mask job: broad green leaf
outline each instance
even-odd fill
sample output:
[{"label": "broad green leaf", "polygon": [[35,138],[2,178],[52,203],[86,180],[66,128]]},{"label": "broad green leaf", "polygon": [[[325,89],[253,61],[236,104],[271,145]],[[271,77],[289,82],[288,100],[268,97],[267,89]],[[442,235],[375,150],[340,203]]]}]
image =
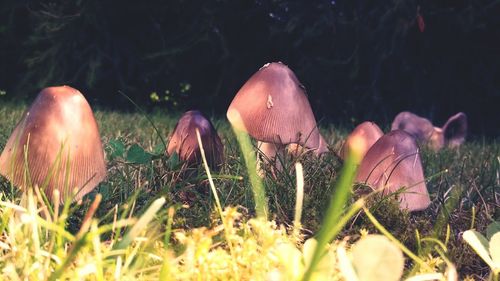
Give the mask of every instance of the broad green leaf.
[{"label": "broad green leaf", "polygon": [[144,149],[137,144],[133,144],[129,149],[127,152],[127,159],[126,157],[127,162],[135,164],[145,164],[149,163],[152,159],[152,155],[144,150]]},{"label": "broad green leaf", "polygon": [[490,268],[494,268],[494,264],[490,256],[488,251],[489,247],[489,243],[487,239],[481,234],[478,232],[474,230],[468,230],[463,233],[463,238],[474,250],[490,267]]},{"label": "broad green leaf", "polygon": [[167,161],[167,164],[169,168],[173,170],[179,167],[180,163],[179,155],[175,152],[173,152],[169,157]]},{"label": "broad green leaf", "polygon": [[495,234],[500,232],[500,222],[496,221],[495,221],[490,224],[489,225],[486,230],[486,236],[488,240]]},{"label": "broad green leaf", "polygon": [[118,139],[114,140],[111,140],[108,142],[108,146],[110,150],[110,157],[111,159],[119,157],[123,157],[125,152],[125,144],[120,140],[116,140]]},{"label": "broad green leaf", "polygon": [[368,235],[354,244],[352,248],[352,264],[360,281],[366,280],[375,281],[379,280],[384,281],[400,280],[402,276],[404,268],[404,258],[401,250],[386,237],[382,235]]},{"label": "broad green leaf", "polygon": [[500,269],[500,232],[498,232],[492,236],[490,241],[489,244],[489,249],[490,255],[497,269]]}]

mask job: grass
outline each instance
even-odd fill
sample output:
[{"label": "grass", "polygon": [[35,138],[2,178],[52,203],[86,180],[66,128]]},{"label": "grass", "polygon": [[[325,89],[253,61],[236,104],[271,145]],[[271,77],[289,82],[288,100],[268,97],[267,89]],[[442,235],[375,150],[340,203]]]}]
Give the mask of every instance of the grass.
[{"label": "grass", "polygon": [[[10,191],[12,186],[4,179],[0,180],[2,192],[1,225],[3,232],[0,245],[0,275],[13,281],[29,276],[44,280],[57,273],[61,279],[77,276],[92,280],[107,280],[119,276],[124,280],[135,278],[154,279],[162,276],[190,279],[214,275],[223,281],[238,276],[242,279],[270,279],[271,274],[285,274],[286,279],[297,279],[308,268],[292,265],[293,257],[308,261],[308,239],[319,233],[333,196],[339,192],[336,188],[343,164],[333,152],[317,160],[311,155],[283,159],[284,171],[263,179],[269,211],[267,220],[256,219],[254,196],[237,140],[225,119],[219,119],[214,122],[225,145],[226,162],[220,171],[212,175],[222,208],[234,206],[223,211],[224,227],[206,174],[201,166],[196,176],[186,178],[183,165],[175,158],[168,158],[162,154],[162,141],[143,114],[96,111],[96,115],[108,160],[108,177],[95,191],[85,197],[81,205],[73,204],[66,213],[48,223],[37,215],[37,195]],[[428,210],[411,214],[398,210],[396,201],[373,196],[367,199],[367,214],[372,214],[377,223],[361,211],[347,218],[345,226],[326,240],[340,239],[325,245],[329,257],[368,233],[381,233],[386,230],[427,266],[415,266],[411,259],[406,260],[405,275],[429,272],[443,272],[449,267],[447,261],[453,262],[461,279],[470,278],[481,280],[488,278],[489,268],[462,240],[461,234],[471,228],[483,233],[493,220],[500,220],[500,145],[498,140],[471,139],[458,150],[444,150],[437,153],[423,149],[422,158],[432,203]],[[0,145],[2,149],[25,107],[21,105],[3,104],[0,109]],[[304,196],[299,245],[291,234],[295,215],[297,177],[294,166],[299,160],[304,170]],[[149,115],[163,137],[167,138],[179,115],[156,112]],[[332,150],[337,152],[348,129],[331,126],[320,128]],[[363,187],[355,187],[343,200],[336,203],[336,226],[344,208],[351,206],[365,194]],[[150,158],[132,164],[129,156],[133,146],[142,148]],[[333,258],[335,264],[326,275],[338,279],[337,260]],[[96,199],[100,201],[93,216],[85,218]],[[321,272],[325,258],[323,254],[317,269]],[[28,256],[32,259],[24,265],[19,262]],[[289,260],[280,253],[289,253]],[[234,249],[228,252],[227,244]]]}]

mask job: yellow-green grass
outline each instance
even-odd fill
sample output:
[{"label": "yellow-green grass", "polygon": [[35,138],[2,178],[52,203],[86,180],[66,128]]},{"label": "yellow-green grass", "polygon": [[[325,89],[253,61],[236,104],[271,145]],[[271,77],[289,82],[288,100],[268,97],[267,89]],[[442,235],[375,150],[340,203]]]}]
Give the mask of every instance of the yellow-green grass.
[{"label": "yellow-green grass", "polygon": [[[205,171],[200,167],[198,176],[183,179],[182,163],[161,153],[162,141],[157,132],[143,114],[97,111],[96,115],[108,160],[108,178],[79,205],[72,204],[65,215],[54,221],[41,217],[34,205],[35,196],[19,192],[11,192],[10,184],[3,178],[0,182],[2,192],[1,209],[2,223],[0,269],[3,279],[30,278],[39,279],[80,277],[92,280],[109,280],[119,275],[122,279],[156,280],[160,275],[190,280],[211,278],[221,280],[240,278],[250,280],[266,279],[280,275],[284,280],[300,278],[307,268],[302,242],[316,235],[322,227],[331,198],[336,192],[336,186],[343,163],[332,153],[317,160],[312,155],[283,159],[285,169],[274,178],[270,174],[263,179],[269,211],[267,221],[255,219],[254,196],[238,143],[228,123],[222,117],[213,120],[225,144],[226,162],[221,171],[213,174],[214,186],[218,194],[222,208],[233,206],[225,211],[224,217],[228,219],[225,235]],[[427,266],[421,266],[407,254],[405,275],[426,272],[444,272],[451,267],[445,261],[453,263],[462,278],[469,276],[488,276],[490,268],[461,240],[461,233],[472,227],[482,232],[492,220],[499,220],[499,188],[500,146],[497,140],[472,139],[458,150],[443,150],[437,154],[425,149],[422,157],[432,203],[428,210],[413,214],[400,211],[394,201],[372,196],[367,199],[367,206],[378,222],[380,227],[362,212],[348,218],[345,224],[333,238],[339,239],[329,247],[332,255],[331,270],[326,273],[329,278],[340,278],[337,250],[339,245],[346,247],[366,232],[381,233],[380,225]],[[294,165],[299,160],[304,168],[304,201],[302,211],[302,230],[298,241],[292,233],[295,210],[297,178]],[[0,108],[0,148],[2,148],[25,107],[4,103]],[[148,115],[166,141],[179,115],[155,112]],[[322,123],[321,129],[333,152],[337,152],[348,129]],[[139,163],[127,162],[127,150],[136,144],[152,155],[152,160]],[[366,193],[356,185],[341,210],[346,210]],[[92,218],[84,219],[99,192],[102,198]],[[294,267],[280,252],[299,258],[303,265]],[[124,154],[116,153],[114,145],[118,143],[125,147]],[[135,225],[143,226],[133,236],[126,236]],[[160,205],[156,213],[147,209]],[[321,272],[324,267],[319,265],[315,272]],[[88,230],[81,235],[82,224]],[[439,240],[444,246],[436,249]],[[338,244],[345,239],[348,244]]]}]

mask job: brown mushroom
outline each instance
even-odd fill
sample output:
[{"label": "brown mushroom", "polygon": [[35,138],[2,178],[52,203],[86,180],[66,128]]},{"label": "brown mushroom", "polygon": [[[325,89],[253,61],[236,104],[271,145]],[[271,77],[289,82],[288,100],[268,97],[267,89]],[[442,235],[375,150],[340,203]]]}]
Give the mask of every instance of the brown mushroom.
[{"label": "brown mushroom", "polygon": [[359,147],[360,142],[356,142],[357,146],[356,149],[358,150],[360,161],[369,149],[378,139],[384,135],[381,129],[373,122],[369,121],[365,121],[357,126],[349,135],[344,143],[340,152],[340,157],[345,160],[352,148],[355,137],[363,140],[361,143],[364,146]]},{"label": "brown mushroom", "polygon": [[223,145],[214,127],[210,121],[202,115],[202,113],[196,110],[192,110],[183,114],[176,125],[170,139],[167,149],[167,154],[172,155],[175,151],[181,161],[185,161],[189,165],[199,165],[202,161],[200,149],[196,134],[196,129],[199,130],[202,143],[208,163],[211,169],[218,170],[223,162]]},{"label": "brown mushroom", "polygon": [[239,130],[245,131],[259,142],[258,146],[268,160],[273,161],[278,153],[284,155],[284,148],[287,144],[296,143],[310,149],[320,149],[320,138],[319,131],[304,88],[295,75],[286,65],[280,62],[273,62],[263,66],[243,85],[234,98],[227,111],[227,116],[232,126]]},{"label": "brown mushroom", "polygon": [[420,155],[419,149],[414,137],[402,130],[394,130],[383,136],[368,150],[359,167],[356,178],[357,182],[364,183],[375,189],[383,189],[383,194],[390,194],[399,191],[400,208],[412,211],[422,210],[428,207],[430,203],[429,195],[426,187]]},{"label": "brown mushroom", "polygon": [[445,145],[452,148],[457,147],[464,142],[467,132],[467,118],[465,114],[461,112],[456,114],[448,119],[448,120],[442,128],[436,127],[427,119],[414,114],[410,112],[400,112],[395,118],[391,127],[392,130],[401,129],[413,135],[417,141],[428,145],[436,151],[441,150]]},{"label": "brown mushroom", "polygon": [[[37,185],[43,189],[48,199],[52,201],[53,190],[58,189],[61,195],[58,203],[62,203],[67,199],[79,200],[105,178],[106,170],[103,150],[97,125],[90,107],[83,95],[77,90],[67,86],[45,88],[41,91],[31,106],[25,113],[10,137],[0,157],[0,173],[20,188],[25,188]],[[27,172],[28,178],[25,177],[25,169]],[[27,155],[25,164],[25,152]]]}]

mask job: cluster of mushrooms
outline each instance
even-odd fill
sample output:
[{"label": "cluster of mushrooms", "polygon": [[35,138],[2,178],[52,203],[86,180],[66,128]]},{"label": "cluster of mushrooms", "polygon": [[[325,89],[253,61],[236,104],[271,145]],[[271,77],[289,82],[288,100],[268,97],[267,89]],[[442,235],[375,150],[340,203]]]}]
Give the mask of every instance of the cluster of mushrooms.
[{"label": "cluster of mushrooms", "polygon": [[[77,201],[96,187],[106,176],[104,152],[96,122],[89,104],[78,90],[67,86],[45,88],[36,99],[20,120],[9,139],[0,157],[0,173],[21,189],[37,185],[54,204],[61,204],[68,200]],[[354,147],[362,156],[355,181],[387,194],[398,192],[400,208],[414,211],[426,209],[430,203],[420,156],[419,144],[429,144],[435,151],[445,146],[456,147],[464,142],[467,131],[467,119],[465,113],[459,113],[451,117],[442,128],[434,127],[430,121],[409,112],[402,112],[396,116],[390,132],[386,134],[374,123],[369,121],[359,124],[348,137],[338,155],[343,160]],[[227,117],[234,128],[246,132],[257,141],[259,170],[264,161],[277,169],[282,169],[277,158],[291,152],[312,152],[318,157],[328,152],[327,142],[320,133],[303,85],[286,65],[280,62],[272,62],[264,65],[243,85],[234,98],[227,111]],[[169,155],[176,153],[187,165],[200,165],[201,153],[196,134],[198,129],[209,166],[213,169],[218,170],[224,161],[223,144],[211,122],[198,111],[188,111],[181,117],[172,133],[167,149]]]}]

